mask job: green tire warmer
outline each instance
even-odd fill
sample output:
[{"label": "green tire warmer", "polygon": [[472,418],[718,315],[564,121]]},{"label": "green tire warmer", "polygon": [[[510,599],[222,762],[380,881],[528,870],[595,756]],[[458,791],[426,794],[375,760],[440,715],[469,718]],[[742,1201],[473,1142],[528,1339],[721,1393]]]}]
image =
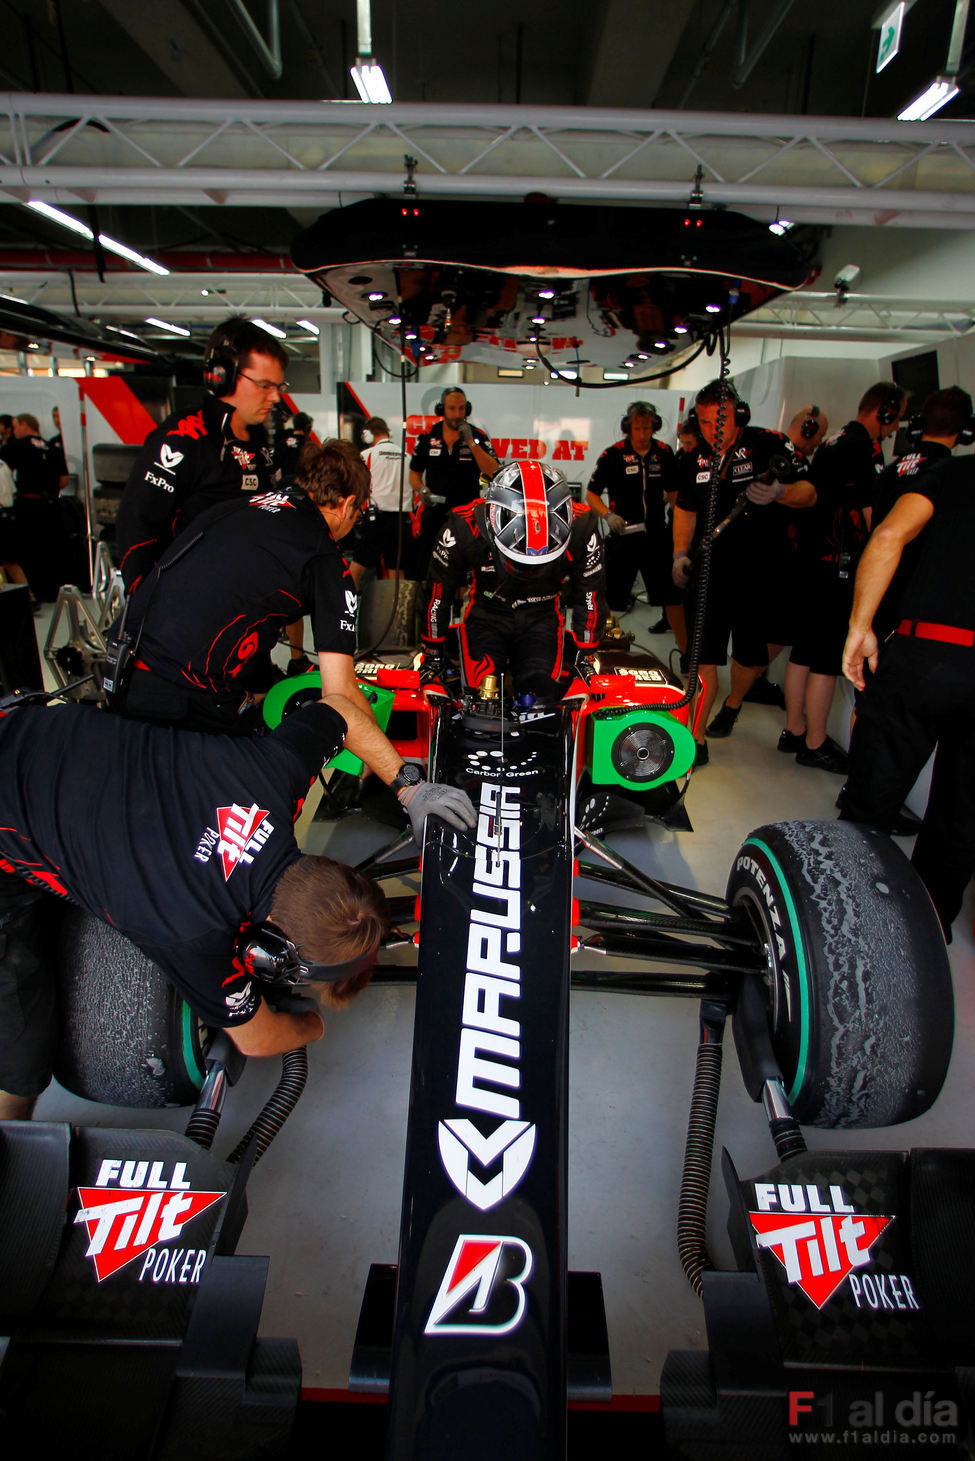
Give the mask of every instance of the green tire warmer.
[{"label": "green tire warmer", "polygon": [[[288,713],[309,700],[321,698],[321,683],[320,672],[316,671],[277,682],[266,695],[262,707],[264,721],[270,729],[276,728]],[[394,690],[362,682],[357,682],[371,708],[380,730],[386,732],[395,696]],[[344,748],[325,764],[325,768],[338,770],[358,775],[363,771],[363,760]]]}]

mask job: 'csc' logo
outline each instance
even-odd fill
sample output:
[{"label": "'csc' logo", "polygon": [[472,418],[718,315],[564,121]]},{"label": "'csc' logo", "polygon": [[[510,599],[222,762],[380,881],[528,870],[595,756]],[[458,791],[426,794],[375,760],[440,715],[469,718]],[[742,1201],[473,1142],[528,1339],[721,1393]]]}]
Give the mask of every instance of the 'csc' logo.
[{"label": "'csc' logo", "polygon": [[458,1238],[424,1329],[425,1334],[461,1334],[474,1332],[501,1335],[511,1332],[520,1325],[526,1306],[525,1285],[532,1275],[534,1263],[532,1251],[523,1240],[510,1236],[461,1234]]}]

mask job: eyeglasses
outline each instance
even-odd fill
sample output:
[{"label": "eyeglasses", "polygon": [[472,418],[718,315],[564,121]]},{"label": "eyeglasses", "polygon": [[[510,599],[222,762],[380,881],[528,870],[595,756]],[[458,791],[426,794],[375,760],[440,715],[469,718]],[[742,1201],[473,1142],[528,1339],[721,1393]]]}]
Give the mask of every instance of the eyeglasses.
[{"label": "eyeglasses", "polygon": [[281,395],[287,391],[290,383],[285,380],[278,382],[254,378],[247,375],[243,372],[239,372],[240,377],[252,383],[264,393],[269,393],[274,391]]}]

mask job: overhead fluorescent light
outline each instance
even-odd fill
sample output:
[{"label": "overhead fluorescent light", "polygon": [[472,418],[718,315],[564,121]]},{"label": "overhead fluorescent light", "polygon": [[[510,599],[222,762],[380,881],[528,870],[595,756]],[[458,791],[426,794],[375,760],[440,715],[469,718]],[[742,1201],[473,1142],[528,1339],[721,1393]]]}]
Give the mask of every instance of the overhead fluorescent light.
[{"label": "overhead fluorescent light", "polygon": [[103,248],[135,264],[146,271],[162,276],[169,276],[170,270],[148,257],[141,254],[107,235],[100,233],[98,239]]},{"label": "overhead fluorescent light", "polygon": [[170,332],[176,335],[184,337],[189,337],[191,333],[190,330],[178,325],[153,317],[146,317],[146,323]]},{"label": "overhead fluorescent light", "polygon": [[393,100],[381,66],[369,57],[360,56],[349,71],[362,102],[377,104],[390,104]]},{"label": "overhead fluorescent light", "polygon": [[524,373],[523,369],[519,368],[513,368],[497,367],[497,376],[500,378],[522,378]]},{"label": "overhead fluorescent light", "polygon": [[39,200],[28,202],[26,206],[36,212],[81,235],[91,241],[95,238],[93,232],[84,223],[59,209]]},{"label": "overhead fluorescent light", "polygon": [[133,332],[123,328],[110,325],[105,325],[105,329],[137,341],[141,344],[141,337]]},{"label": "overhead fluorescent light", "polygon": [[898,115],[898,120],[908,121],[927,120],[951,100],[960,92],[954,76],[939,76]]},{"label": "overhead fluorescent light", "polygon": [[286,339],[286,332],[274,325],[258,317],[252,317],[251,322],[264,330],[276,338],[281,339]]},{"label": "overhead fluorescent light", "polygon": [[785,235],[794,225],[792,221],[785,219],[777,218],[773,222],[769,224],[769,231],[778,236]]},{"label": "overhead fluorescent light", "polygon": [[320,329],[316,324],[306,319],[297,319],[296,323],[307,330],[311,335],[318,336],[320,333]]}]

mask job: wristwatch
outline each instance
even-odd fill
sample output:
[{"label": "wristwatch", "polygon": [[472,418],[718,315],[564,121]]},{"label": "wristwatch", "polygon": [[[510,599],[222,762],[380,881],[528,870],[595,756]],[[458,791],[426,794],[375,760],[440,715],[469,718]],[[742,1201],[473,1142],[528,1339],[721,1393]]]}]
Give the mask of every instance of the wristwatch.
[{"label": "wristwatch", "polygon": [[418,785],[425,779],[424,775],[420,767],[414,763],[404,763],[390,784],[391,789],[396,792],[406,788]]}]

